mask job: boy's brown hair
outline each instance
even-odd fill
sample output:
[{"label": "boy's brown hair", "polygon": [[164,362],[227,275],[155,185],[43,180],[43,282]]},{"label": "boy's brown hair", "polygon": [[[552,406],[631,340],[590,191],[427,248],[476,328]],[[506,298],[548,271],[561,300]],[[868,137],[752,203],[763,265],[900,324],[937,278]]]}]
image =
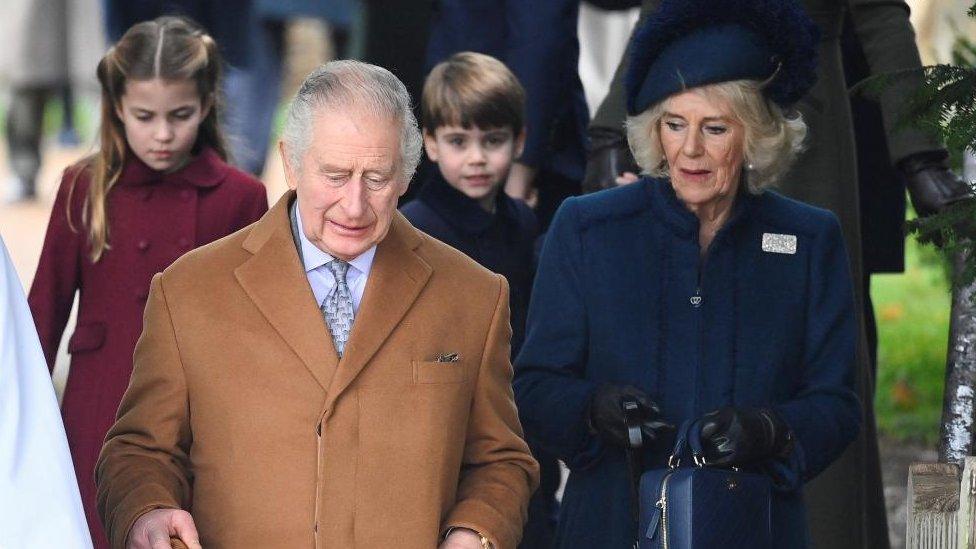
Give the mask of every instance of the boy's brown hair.
[{"label": "boy's brown hair", "polygon": [[431,134],[440,126],[455,125],[468,129],[473,125],[479,128],[493,128],[510,127],[516,136],[523,131],[524,117],[525,91],[513,73],[500,61],[490,56],[473,52],[459,52],[435,66],[427,77],[423,89],[421,110],[423,130]]}]

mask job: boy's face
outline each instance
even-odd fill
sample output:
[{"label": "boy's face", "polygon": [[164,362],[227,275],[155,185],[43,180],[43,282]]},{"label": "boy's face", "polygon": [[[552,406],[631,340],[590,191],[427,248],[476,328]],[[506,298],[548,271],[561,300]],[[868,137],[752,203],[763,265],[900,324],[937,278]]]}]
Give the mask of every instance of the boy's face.
[{"label": "boy's face", "polygon": [[425,148],[429,158],[437,164],[442,175],[449,184],[470,198],[477,200],[484,208],[490,210],[499,189],[504,185],[513,162],[522,152],[525,132],[521,131],[518,135],[509,127],[483,129],[475,126],[466,129],[460,126],[442,126],[435,129],[433,135],[425,128],[424,135]]}]

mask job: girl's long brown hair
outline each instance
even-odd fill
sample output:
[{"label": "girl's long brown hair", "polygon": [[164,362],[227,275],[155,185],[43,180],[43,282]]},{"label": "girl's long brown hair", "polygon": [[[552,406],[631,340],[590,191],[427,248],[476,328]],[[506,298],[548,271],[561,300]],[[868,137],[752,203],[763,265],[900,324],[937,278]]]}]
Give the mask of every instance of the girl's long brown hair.
[{"label": "girl's long brown hair", "polygon": [[[109,247],[107,196],[119,179],[129,153],[124,128],[116,112],[128,80],[180,80],[191,79],[196,83],[202,105],[212,103],[208,114],[200,125],[194,150],[206,145],[213,148],[222,159],[227,160],[226,146],[218,121],[218,87],[220,79],[220,59],[216,42],[195,24],[184,18],[167,16],[133,25],[99,62],[96,74],[101,85],[101,123],[99,131],[99,150],[81,161],[75,177],[86,171],[91,179],[82,213],[82,221],[86,227],[91,248],[90,259],[96,263]],[[68,198],[68,223],[75,230],[71,217],[71,195],[75,188],[73,181]]]}]

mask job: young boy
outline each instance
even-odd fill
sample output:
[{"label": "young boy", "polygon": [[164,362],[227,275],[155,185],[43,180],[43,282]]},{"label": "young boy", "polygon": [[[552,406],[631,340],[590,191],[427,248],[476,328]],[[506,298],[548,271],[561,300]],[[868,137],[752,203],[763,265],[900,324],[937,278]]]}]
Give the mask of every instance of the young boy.
[{"label": "young boy", "polygon": [[[506,277],[509,283],[512,335],[512,357],[516,355],[522,343],[531,287],[535,269],[534,248],[537,232],[536,216],[524,202],[508,197],[503,190],[511,166],[521,153],[525,138],[524,119],[524,89],[505,65],[493,57],[473,52],[460,52],[434,67],[424,85],[421,108],[424,143],[427,156],[437,167],[418,193],[417,198],[402,207],[401,211],[417,228],[463,252],[483,266]],[[522,549],[548,548],[552,540],[554,494],[559,482],[559,471],[555,458],[541,454],[533,444],[533,451],[542,468],[541,486],[530,502],[529,517],[523,533]]]},{"label": "young boy", "polygon": [[513,162],[520,155],[525,139],[523,123],[524,91],[514,75],[499,61],[489,56],[471,52],[460,52],[434,67],[424,85],[421,108],[424,143],[427,156],[437,167],[418,193],[417,198],[402,207],[401,211],[417,228],[463,252],[485,267],[506,277],[510,286],[510,294],[513,358],[521,345],[534,269],[534,244],[537,234],[535,215],[525,203],[508,197],[503,188]]}]

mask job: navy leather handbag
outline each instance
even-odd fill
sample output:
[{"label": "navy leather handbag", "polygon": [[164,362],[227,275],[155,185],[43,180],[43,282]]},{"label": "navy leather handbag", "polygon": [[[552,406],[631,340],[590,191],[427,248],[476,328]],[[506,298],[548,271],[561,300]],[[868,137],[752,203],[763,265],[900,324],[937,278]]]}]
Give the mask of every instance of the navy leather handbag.
[{"label": "navy leather handbag", "polygon": [[674,450],[668,468],[651,470],[642,474],[639,483],[639,525],[637,545],[640,549],[772,549],[771,519],[770,514],[771,480],[767,475],[707,466],[704,460],[700,438],[700,422],[687,421],[679,429]]}]

